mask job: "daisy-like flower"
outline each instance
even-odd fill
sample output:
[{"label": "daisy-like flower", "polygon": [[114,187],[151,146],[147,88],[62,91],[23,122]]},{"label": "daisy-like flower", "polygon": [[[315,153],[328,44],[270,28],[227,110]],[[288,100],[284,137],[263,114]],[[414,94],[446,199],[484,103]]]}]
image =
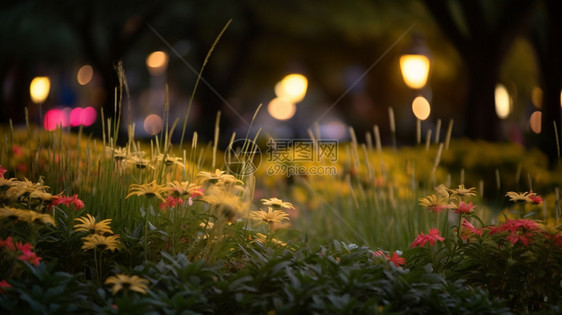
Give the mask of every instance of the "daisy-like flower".
[{"label": "daisy-like flower", "polygon": [[209,204],[216,215],[220,215],[226,217],[229,222],[234,222],[237,218],[241,216],[248,210],[249,206],[249,202],[243,199],[243,197],[230,193],[225,192],[220,194],[206,195],[201,199]]},{"label": "daisy-like flower", "polygon": [[74,219],[80,224],[76,224],[72,227],[77,231],[85,231],[92,234],[97,234],[102,235],[107,233],[109,234],[113,234],[112,230],[111,230],[110,226],[112,219],[107,219],[97,222],[95,218],[89,214],[85,214],[87,215]]},{"label": "daisy-like flower", "polygon": [[68,196],[58,195],[54,197],[49,207],[50,208],[51,208],[58,205],[63,204],[69,207],[73,206],[75,210],[79,210],[83,208],[85,206],[83,201],[79,199],[77,194],[72,195],[74,196]]},{"label": "daisy-like flower", "polygon": [[529,193],[527,192],[519,193],[511,191],[509,192],[507,192],[505,196],[509,198],[511,202],[515,202],[516,203],[520,202],[529,203],[533,201],[529,198]]},{"label": "daisy-like flower", "polygon": [[416,238],[410,247],[412,248],[417,247],[423,247],[426,243],[430,243],[430,247],[433,246],[436,241],[442,241],[446,240],[440,235],[440,231],[434,228],[429,231],[429,234],[426,235],[422,233],[418,234]]},{"label": "daisy-like flower", "polygon": [[474,206],[472,202],[470,202],[467,204],[463,201],[461,201],[457,207],[456,205],[455,212],[455,213],[460,214],[469,214],[473,212],[474,211],[473,209],[477,207],[475,206]]},{"label": "daisy-like flower", "polygon": [[469,188],[465,188],[465,186],[463,185],[459,185],[457,189],[447,189],[451,194],[455,196],[462,197],[474,196],[476,195],[475,188],[473,187]]},{"label": "daisy-like flower", "polygon": [[178,181],[168,182],[167,186],[169,191],[173,196],[180,197],[193,197],[202,196],[201,186],[186,181],[182,182]]},{"label": "daisy-like flower", "polygon": [[263,210],[255,211],[251,213],[250,217],[255,220],[262,221],[268,224],[278,223],[289,219],[288,215],[285,211],[281,210],[275,210],[271,207],[268,207],[268,211],[267,212]]},{"label": "daisy-like flower", "polygon": [[40,213],[35,211],[29,210],[26,218],[27,219],[29,223],[34,223],[45,224],[43,225],[49,224],[55,226],[56,226],[55,220],[54,219],[51,215],[44,213]]},{"label": "daisy-like flower", "polygon": [[166,200],[162,197],[169,189],[156,183],[156,180],[154,180],[147,184],[131,184],[129,188],[129,192],[126,199],[134,195],[139,196],[152,197],[156,197],[164,201]]},{"label": "daisy-like flower", "polygon": [[118,148],[120,147],[113,148],[106,146],[105,148],[106,152],[113,155],[113,158],[117,161],[123,160],[127,158],[129,156],[127,148]]},{"label": "daisy-like flower", "polygon": [[131,156],[128,156],[126,160],[127,163],[134,166],[139,169],[145,169],[148,167],[155,169],[153,165],[152,166],[152,161],[148,160],[138,156],[133,156],[135,155]]},{"label": "daisy-like flower", "polygon": [[0,209],[0,220],[3,219],[17,220],[26,221],[28,216],[27,211],[10,207],[3,207],[1,208]]},{"label": "daisy-like flower", "polygon": [[29,179],[24,179],[24,181],[14,181],[10,188],[6,192],[6,196],[8,199],[15,200],[23,196],[28,196],[34,192],[46,192],[50,187],[46,186],[39,182],[38,183],[34,183],[28,180]]},{"label": "daisy-like flower", "polygon": [[280,208],[290,209],[294,210],[295,208],[292,203],[288,202],[284,202],[280,199],[273,197],[274,198],[265,199],[261,199],[263,205],[270,206],[275,209],[282,209]]},{"label": "daisy-like flower", "polygon": [[5,191],[7,190],[14,185],[15,178],[6,179],[2,177],[0,177],[0,191]]},{"label": "daisy-like flower", "polygon": [[[256,233],[256,236],[255,241],[260,243],[264,245],[267,240],[267,236],[264,234],[260,233]],[[287,245],[288,244],[284,242],[275,238],[270,238],[269,241],[274,244],[280,247],[283,247]]]},{"label": "daisy-like flower", "polygon": [[173,157],[167,154],[166,155],[162,154],[158,154],[156,157],[156,160],[162,163],[167,166],[171,166],[174,164],[178,165],[183,168],[185,168],[185,166],[183,162],[183,159],[179,157]]},{"label": "daisy-like flower", "polygon": [[453,204],[447,203],[447,198],[440,198],[435,195],[431,195],[424,198],[420,198],[419,201],[419,205],[425,207],[429,210],[433,211],[434,213],[438,213],[443,211],[447,209],[450,209],[455,207]]},{"label": "daisy-like flower", "polygon": [[441,184],[434,188],[438,197],[441,198],[448,198],[449,196],[448,188],[445,185]]},{"label": "daisy-like flower", "polygon": [[82,249],[86,251],[92,249],[108,250],[113,251],[119,248],[120,243],[119,239],[119,235],[113,235],[105,236],[98,234],[91,234],[87,236],[82,238],[84,242]]},{"label": "daisy-like flower", "polygon": [[35,199],[43,201],[51,201],[53,197],[53,195],[47,192],[37,190],[30,193],[29,196],[30,199]]},{"label": "daisy-like flower", "polygon": [[233,175],[227,174],[225,174],[225,171],[221,171],[220,169],[216,169],[214,172],[210,172],[200,171],[197,175],[198,183],[202,185],[216,184],[220,181],[224,183],[241,182],[240,180],[236,179]]},{"label": "daisy-like flower", "polygon": [[150,284],[148,280],[141,278],[135,275],[130,276],[123,274],[118,274],[115,276],[110,276],[105,280],[104,284],[108,285],[108,284],[112,285],[112,294],[115,295],[121,290],[126,291],[131,290],[129,291],[134,291],[142,294],[146,294],[147,285]]}]

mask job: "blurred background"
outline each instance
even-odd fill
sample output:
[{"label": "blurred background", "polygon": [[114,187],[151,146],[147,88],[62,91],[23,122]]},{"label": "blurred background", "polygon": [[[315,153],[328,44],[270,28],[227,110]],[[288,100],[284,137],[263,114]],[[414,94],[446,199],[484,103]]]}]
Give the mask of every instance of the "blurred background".
[{"label": "blurred background", "polygon": [[199,72],[208,53],[221,30],[232,20],[214,48],[202,74],[188,119],[188,132],[197,131],[202,140],[212,140],[217,110],[221,112],[221,135],[228,139],[233,131],[245,135],[258,104],[264,104],[253,125],[268,135],[279,138],[305,138],[308,129],[317,127],[324,138],[345,140],[349,136],[347,125],[353,126],[360,141],[378,124],[384,144],[388,144],[392,127],[391,108],[395,123],[398,143],[412,144],[430,128],[442,136],[450,120],[454,120],[453,136],[494,141],[513,141],[540,148],[554,160],[557,154],[554,125],[560,131],[562,64],[562,3],[555,0],[468,1],[410,0],[296,1],[221,0],[207,1],[47,1],[3,1],[0,5],[0,123],[25,124],[25,107],[31,122],[50,130],[60,126],[95,131],[101,129],[100,110],[107,118],[114,114],[115,90],[120,84],[116,67],[121,60],[130,97],[124,94],[122,123],[136,123],[137,137],[148,137],[161,129],[167,85],[171,122],[178,117],[181,128]]}]

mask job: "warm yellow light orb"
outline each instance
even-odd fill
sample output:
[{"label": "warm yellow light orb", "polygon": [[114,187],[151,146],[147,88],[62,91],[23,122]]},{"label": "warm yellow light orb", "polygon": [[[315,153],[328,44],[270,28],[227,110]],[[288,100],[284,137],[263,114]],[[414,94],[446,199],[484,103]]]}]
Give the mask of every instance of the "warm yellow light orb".
[{"label": "warm yellow light orb", "polygon": [[540,109],[541,107],[542,109],[543,99],[543,92],[541,88],[539,87],[535,87],[532,89],[531,98],[532,102],[535,107]]},{"label": "warm yellow light orb", "polygon": [[428,76],[430,67],[430,63],[428,57],[421,55],[404,55],[400,57],[400,66],[403,78],[407,86],[413,89],[420,89],[424,87],[427,81]]},{"label": "warm yellow light orb", "polygon": [[535,133],[538,134],[540,134],[542,130],[542,120],[541,122],[542,117],[542,113],[539,111],[535,111],[531,116],[529,121],[531,130]]},{"label": "warm yellow light orb", "polygon": [[512,100],[507,90],[504,85],[498,84],[495,89],[495,107],[496,113],[501,120],[507,118],[511,111],[512,104]]},{"label": "warm yellow light orb", "polygon": [[91,65],[84,65],[78,70],[77,75],[77,80],[80,85],[85,85],[89,83],[92,80],[93,76],[93,69]]},{"label": "warm yellow light orb", "polygon": [[45,101],[48,96],[50,89],[50,79],[47,77],[36,77],[31,81],[30,88],[30,94],[31,98],[34,103],[41,103]]},{"label": "warm yellow light orb", "polygon": [[164,73],[166,69],[168,62],[168,58],[169,60],[168,54],[162,51],[155,51],[148,56],[146,60],[146,64],[149,71],[152,75],[160,75]]},{"label": "warm yellow light orb", "polygon": [[270,115],[276,119],[281,120],[287,120],[293,117],[296,111],[296,105],[287,100],[279,97],[272,100],[268,105],[268,111]]},{"label": "warm yellow light orb", "polygon": [[430,108],[430,104],[427,99],[421,96],[420,95],[413,100],[412,105],[412,110],[415,116],[420,120],[424,120],[428,118],[430,114],[431,109]]},{"label": "warm yellow light orb", "polygon": [[307,89],[308,85],[308,81],[306,77],[300,74],[290,74],[285,76],[281,81],[276,84],[275,89],[275,93],[277,97],[285,99],[293,103],[297,103],[303,100],[305,96]]}]

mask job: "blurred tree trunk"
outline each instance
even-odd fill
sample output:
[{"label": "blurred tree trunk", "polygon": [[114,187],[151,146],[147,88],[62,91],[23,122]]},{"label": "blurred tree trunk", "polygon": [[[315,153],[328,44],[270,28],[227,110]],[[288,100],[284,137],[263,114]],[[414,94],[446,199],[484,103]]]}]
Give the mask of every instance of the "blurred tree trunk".
[{"label": "blurred tree trunk", "polygon": [[539,65],[542,76],[543,94],[543,101],[542,130],[541,135],[538,139],[540,148],[548,155],[551,168],[559,164],[557,144],[555,137],[554,123],[557,127],[558,134],[560,137],[561,125],[561,103],[562,75],[562,1],[556,0],[546,0],[541,4],[544,4],[543,9],[537,17],[535,27],[532,33],[532,41],[539,60]]},{"label": "blurred tree trunk", "polygon": [[[481,1],[471,0],[460,0],[452,4],[457,4],[462,16],[462,21],[457,20],[449,2],[440,0],[424,0],[425,5],[443,32],[455,47],[463,60],[467,77],[468,85],[465,112],[465,134],[474,139],[499,140],[498,128],[499,120],[495,112],[494,90],[497,83],[502,60],[512,43],[516,35],[521,31],[529,16],[532,1],[518,0],[502,2],[494,11],[485,12],[485,7]],[[496,14],[491,18],[487,17],[492,13]]]}]

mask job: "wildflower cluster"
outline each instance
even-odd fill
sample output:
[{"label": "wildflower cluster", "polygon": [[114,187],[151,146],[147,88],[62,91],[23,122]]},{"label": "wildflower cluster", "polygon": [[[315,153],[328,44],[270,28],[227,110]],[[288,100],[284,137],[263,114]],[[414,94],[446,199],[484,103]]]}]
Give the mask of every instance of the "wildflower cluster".
[{"label": "wildflower cluster", "polygon": [[95,218],[89,214],[85,216],[74,219],[79,223],[73,226],[76,231],[84,231],[90,234],[82,238],[83,242],[82,250],[96,249],[113,251],[119,248],[120,245],[118,233],[114,235],[110,227],[112,219],[107,219],[97,222]]},{"label": "wildflower cluster", "polygon": [[33,245],[29,243],[15,242],[13,241],[12,237],[8,237],[4,240],[0,239],[0,251],[4,251],[3,252],[4,257],[14,257],[18,260],[27,262],[35,266],[39,265],[40,261],[42,258],[38,256],[32,251]]}]

